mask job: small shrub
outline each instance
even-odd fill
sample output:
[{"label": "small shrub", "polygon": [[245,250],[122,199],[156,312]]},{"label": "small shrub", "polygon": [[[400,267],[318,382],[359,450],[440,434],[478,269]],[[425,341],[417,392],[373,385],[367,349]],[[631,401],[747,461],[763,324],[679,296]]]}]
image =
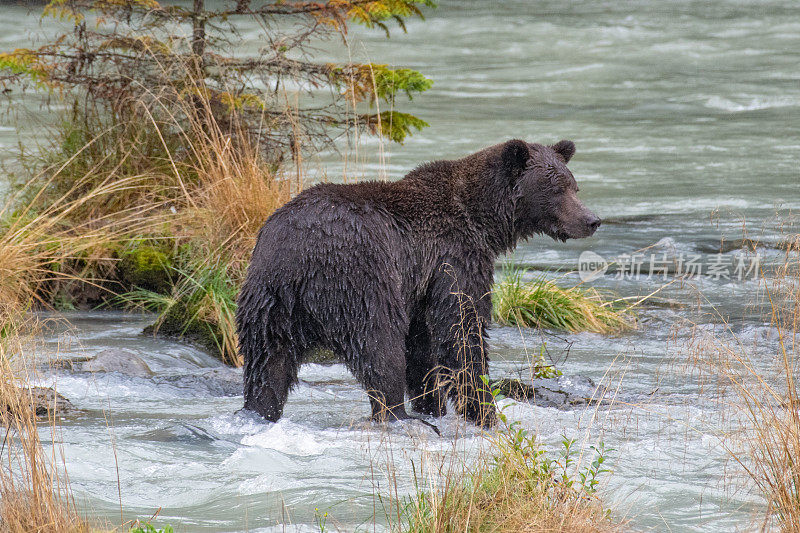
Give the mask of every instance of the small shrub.
[{"label": "small shrub", "polygon": [[562,375],[562,372],[559,370],[547,360],[546,353],[546,344],[543,343],[539,351],[531,365],[531,376],[534,378],[542,378],[544,379],[555,378]]},{"label": "small shrub", "polygon": [[[415,497],[406,500],[402,513],[405,523],[396,529],[411,533],[575,531],[617,531],[620,527],[611,521],[608,510],[604,509],[596,494],[599,478],[610,471],[605,467],[606,454],[612,450],[600,443],[590,448],[594,454],[593,462],[582,466],[576,456],[575,441],[564,438],[560,455],[554,459],[542,448],[536,438],[517,421],[510,421],[503,408],[497,413],[501,428],[490,437],[490,453],[473,464],[465,466],[464,471],[448,472],[445,480],[434,490],[418,491]],[[484,384],[496,402],[505,398],[499,389],[491,387],[487,376],[481,376]]]},{"label": "small shrub", "polygon": [[138,520],[130,529],[129,533],[174,533],[174,528],[170,525],[166,525],[162,528],[157,528],[150,523],[146,523],[142,524]]}]

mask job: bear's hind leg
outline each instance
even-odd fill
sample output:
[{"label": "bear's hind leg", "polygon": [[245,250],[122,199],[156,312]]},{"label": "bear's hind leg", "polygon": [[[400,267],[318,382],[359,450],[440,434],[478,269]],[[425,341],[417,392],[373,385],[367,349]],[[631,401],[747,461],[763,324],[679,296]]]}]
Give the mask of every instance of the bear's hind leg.
[{"label": "bear's hind leg", "polygon": [[408,379],[409,393],[411,399],[412,407],[417,413],[428,415],[435,417],[441,417],[447,414],[446,398],[439,383],[439,372],[437,368],[432,368],[420,378],[418,375]]},{"label": "bear's hind leg", "polygon": [[390,391],[388,395],[385,391],[381,391],[374,389],[367,390],[372,411],[372,420],[380,422],[404,420],[412,418],[406,411],[404,404],[398,401],[397,396]]},{"label": "bear's hind leg", "polygon": [[457,412],[469,421],[483,427],[491,427],[496,423],[496,417],[494,399],[483,383],[481,376],[488,374],[488,359],[486,351],[486,325],[490,323],[491,315],[490,289],[492,278],[492,263],[483,264],[452,258],[448,263],[451,270],[443,269],[431,284],[427,320],[430,327],[432,343],[437,353],[438,363],[443,367],[438,374],[448,381],[448,396],[453,400]]},{"label": "bear's hind leg", "polygon": [[372,411],[372,418],[377,421],[390,421],[403,420],[411,418],[405,410],[405,382],[403,378],[405,371],[404,353],[401,353],[401,361],[394,360],[382,368],[372,372],[366,377],[364,385],[370,400]]},{"label": "bear's hind leg", "polygon": [[439,382],[438,363],[436,359],[436,355],[432,349],[430,335],[423,313],[417,313],[411,323],[408,335],[406,339],[406,379],[408,391],[413,409],[418,413],[440,417],[446,415],[446,399],[442,392]]},{"label": "bear's hind leg", "polygon": [[291,349],[283,349],[278,345],[271,343],[267,345],[260,357],[250,359],[246,364],[244,388],[244,408],[258,413],[266,419],[273,422],[277,421],[281,416],[291,387],[296,384],[299,367],[300,354]]}]

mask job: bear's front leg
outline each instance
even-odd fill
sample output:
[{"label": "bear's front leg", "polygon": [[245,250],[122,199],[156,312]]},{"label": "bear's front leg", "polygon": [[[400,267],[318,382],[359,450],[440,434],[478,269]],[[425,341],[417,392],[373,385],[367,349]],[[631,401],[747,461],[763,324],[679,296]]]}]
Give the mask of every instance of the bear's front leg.
[{"label": "bear's front leg", "polygon": [[427,315],[432,337],[432,344],[436,349],[443,379],[449,381],[448,395],[454,400],[457,411],[467,420],[483,427],[492,427],[496,422],[496,410],[492,395],[486,388],[480,376],[488,374],[488,355],[486,350],[485,333],[491,314],[490,290],[492,274],[491,262],[482,269],[474,269],[481,264],[476,261],[470,264],[474,270],[455,269],[449,263],[432,285]]}]

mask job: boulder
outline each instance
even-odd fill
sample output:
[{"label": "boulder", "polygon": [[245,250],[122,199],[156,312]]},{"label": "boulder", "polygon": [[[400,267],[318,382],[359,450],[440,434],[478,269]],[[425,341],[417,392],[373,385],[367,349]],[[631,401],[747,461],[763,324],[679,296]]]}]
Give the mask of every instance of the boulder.
[{"label": "boulder", "polygon": [[14,411],[26,411],[21,406],[30,405],[35,416],[41,418],[49,417],[50,415],[57,416],[63,416],[75,413],[77,410],[69,400],[51,388],[47,387],[33,387],[25,389],[18,389],[19,399],[8,402],[2,410],[2,417],[5,424],[9,424],[8,416],[18,414]]},{"label": "boulder", "polygon": [[128,350],[112,348],[101,352],[96,356],[80,365],[80,370],[88,372],[115,372],[133,377],[146,378],[152,377],[154,373],[144,361],[141,357]]},{"label": "boulder", "polygon": [[34,410],[37,417],[45,417],[51,414],[58,416],[73,414],[76,410],[74,406],[68,399],[51,388],[47,387],[33,387],[22,391],[31,395]]},{"label": "boulder", "polygon": [[229,397],[242,395],[243,385],[242,368],[222,367],[219,368],[207,369],[196,372],[157,376],[154,381],[159,384],[165,384],[183,389],[196,396]]}]

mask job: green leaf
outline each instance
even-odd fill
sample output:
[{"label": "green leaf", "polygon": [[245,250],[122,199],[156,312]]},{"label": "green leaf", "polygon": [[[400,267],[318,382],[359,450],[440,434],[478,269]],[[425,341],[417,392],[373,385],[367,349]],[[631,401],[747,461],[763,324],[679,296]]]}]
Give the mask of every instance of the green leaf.
[{"label": "green leaf", "polygon": [[406,137],[412,134],[412,130],[420,131],[424,128],[429,126],[428,123],[410,114],[393,111],[387,111],[379,114],[367,115],[362,115],[372,134],[379,135],[401,144],[405,141]]},{"label": "green leaf", "polygon": [[420,93],[426,91],[432,87],[433,81],[417,71],[410,69],[392,69],[388,68],[384,65],[372,65],[372,72],[374,73],[375,95],[388,103],[392,102],[399,91],[405,92],[410,101],[414,99],[412,93]]}]

